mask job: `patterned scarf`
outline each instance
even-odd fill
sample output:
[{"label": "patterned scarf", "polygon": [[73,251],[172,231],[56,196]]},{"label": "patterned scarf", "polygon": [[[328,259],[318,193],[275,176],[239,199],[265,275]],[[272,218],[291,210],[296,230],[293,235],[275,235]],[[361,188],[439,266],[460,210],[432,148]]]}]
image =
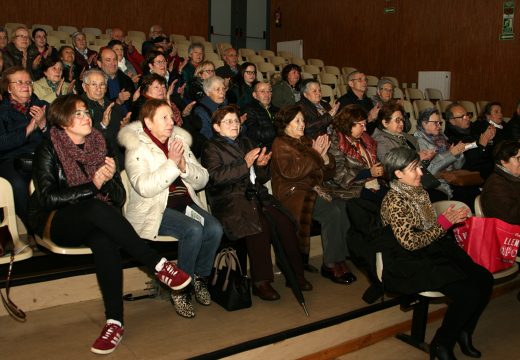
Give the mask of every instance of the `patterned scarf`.
[{"label": "patterned scarf", "polygon": [[348,157],[353,158],[360,162],[364,164],[369,168],[373,166],[377,161],[376,155],[377,149],[377,143],[367,133],[363,133],[360,139],[358,139],[347,136],[339,131],[337,131],[338,141],[339,145],[339,149]]},{"label": "patterned scarf", "polygon": [[428,142],[430,142],[435,145],[435,150],[440,154],[445,152],[449,149],[450,143],[449,145],[448,139],[442,132],[437,135],[435,135],[427,134],[423,128],[419,129],[424,137],[430,141]]},{"label": "patterned scarf", "polygon": [[437,221],[436,215],[427,193],[422,186],[414,186],[408,185],[394,179],[390,184],[391,189],[392,189],[404,196],[409,203],[414,207],[416,213],[419,217],[421,221],[421,225],[420,230],[426,230],[431,228]]},{"label": "patterned scarf", "polygon": [[[71,187],[91,182],[95,173],[104,163],[107,150],[105,140],[102,134],[97,129],[93,128],[91,133],[85,137],[85,142],[82,147],[75,144],[64,130],[52,127],[50,131],[51,139],[55,150],[62,165],[68,185]],[[104,201],[108,200],[101,194],[95,196]]]},{"label": "patterned scarf", "polygon": [[31,106],[31,100],[24,104],[20,103],[14,99],[13,100],[12,96],[9,96],[9,99],[11,107],[17,111],[25,115],[27,115]]}]

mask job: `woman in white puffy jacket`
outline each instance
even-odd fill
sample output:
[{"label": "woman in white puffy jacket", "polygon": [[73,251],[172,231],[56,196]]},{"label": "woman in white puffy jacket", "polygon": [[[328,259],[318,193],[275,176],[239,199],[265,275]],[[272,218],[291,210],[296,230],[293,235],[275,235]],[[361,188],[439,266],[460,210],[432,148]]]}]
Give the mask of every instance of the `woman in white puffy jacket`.
[{"label": "woman in white puffy jacket", "polygon": [[[207,279],[210,274],[214,257],[219,246],[222,234],[222,227],[216,218],[203,209],[195,191],[204,188],[209,178],[207,170],[200,165],[190,149],[191,137],[185,130],[174,126],[172,110],[166,101],[151,99],[142,106],[138,122],[134,122],[121,129],[118,136],[119,143],[126,148],[125,167],[131,186],[128,196],[125,216],[142,238],[153,239],[160,235],[175,236],[178,240],[178,265],[195,279],[193,288],[196,300],[203,305],[209,305],[211,301],[207,286]],[[195,317],[191,296],[191,289],[171,293],[172,301],[178,314],[185,317]]]}]

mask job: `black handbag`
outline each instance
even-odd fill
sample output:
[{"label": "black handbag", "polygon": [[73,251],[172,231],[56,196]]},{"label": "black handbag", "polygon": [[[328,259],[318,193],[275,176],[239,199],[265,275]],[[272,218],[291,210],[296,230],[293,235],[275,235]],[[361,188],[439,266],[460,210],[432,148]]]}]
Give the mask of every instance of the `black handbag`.
[{"label": "black handbag", "polygon": [[13,162],[13,166],[19,173],[24,174],[28,174],[28,175],[32,174],[32,167],[34,155],[34,153],[27,153],[25,154],[21,154],[16,157]]},{"label": "black handbag", "polygon": [[426,189],[434,189],[441,185],[439,179],[434,176],[427,168],[429,164],[429,161],[422,161],[423,166],[422,171],[423,174],[421,178],[421,185]]},{"label": "black handbag", "polygon": [[13,239],[11,234],[7,225],[3,225],[5,226],[0,226],[0,256],[5,256],[10,253],[10,261],[6,280],[5,284],[5,297],[0,290],[0,297],[3,304],[9,315],[20,322],[24,322],[26,319],[26,314],[12,302],[9,296],[10,290],[10,281],[14,259],[15,251]]},{"label": "black handbag", "polygon": [[209,289],[212,300],[227,310],[232,311],[251,307],[251,281],[247,275],[244,275],[235,249],[231,248],[225,248],[216,255],[212,272],[210,279]]}]

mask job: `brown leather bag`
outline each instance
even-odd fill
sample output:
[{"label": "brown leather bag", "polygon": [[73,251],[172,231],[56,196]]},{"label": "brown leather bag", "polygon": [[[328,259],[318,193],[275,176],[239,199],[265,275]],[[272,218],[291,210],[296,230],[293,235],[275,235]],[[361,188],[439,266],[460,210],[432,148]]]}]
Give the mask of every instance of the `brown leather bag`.
[{"label": "brown leather bag", "polygon": [[26,314],[12,302],[9,296],[10,290],[10,282],[15,253],[14,244],[12,236],[7,225],[5,225],[0,227],[0,256],[4,256],[10,253],[10,261],[6,280],[5,284],[5,297],[0,290],[0,297],[3,304],[10,316],[11,316],[18,321],[22,322],[26,322]]},{"label": "brown leather bag", "polygon": [[440,173],[439,177],[443,179],[447,182],[452,185],[461,186],[478,186],[483,184],[484,182],[478,171],[472,171],[461,169],[457,169],[459,170],[445,171]]}]

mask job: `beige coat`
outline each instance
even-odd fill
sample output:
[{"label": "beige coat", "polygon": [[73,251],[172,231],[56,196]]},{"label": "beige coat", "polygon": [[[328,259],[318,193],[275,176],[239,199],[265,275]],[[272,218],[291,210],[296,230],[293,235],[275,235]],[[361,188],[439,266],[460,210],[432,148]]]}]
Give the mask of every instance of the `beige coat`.
[{"label": "beige coat", "polygon": [[184,155],[186,163],[186,172],[182,173],[173,161],[167,158],[163,152],[148,136],[144,131],[141,122],[133,122],[120,130],[118,137],[119,143],[126,148],[125,167],[131,186],[127,199],[128,204],[125,216],[133,226],[141,238],[153,239],[157,236],[167,202],[170,184],[174,182],[176,178],[180,176],[194,202],[199,206],[204,208],[195,192],[204,188],[209,178],[207,170],[202,167],[190,150],[191,136],[183,129],[175,127],[169,143],[177,139],[184,142]]},{"label": "beige coat", "polygon": [[[33,89],[34,94],[41,100],[48,102],[50,104],[57,98],[57,94],[52,90],[50,86],[49,86],[45,77],[44,77],[34,82]],[[62,86],[60,95],[64,95],[67,94],[70,83],[66,82]]]}]

